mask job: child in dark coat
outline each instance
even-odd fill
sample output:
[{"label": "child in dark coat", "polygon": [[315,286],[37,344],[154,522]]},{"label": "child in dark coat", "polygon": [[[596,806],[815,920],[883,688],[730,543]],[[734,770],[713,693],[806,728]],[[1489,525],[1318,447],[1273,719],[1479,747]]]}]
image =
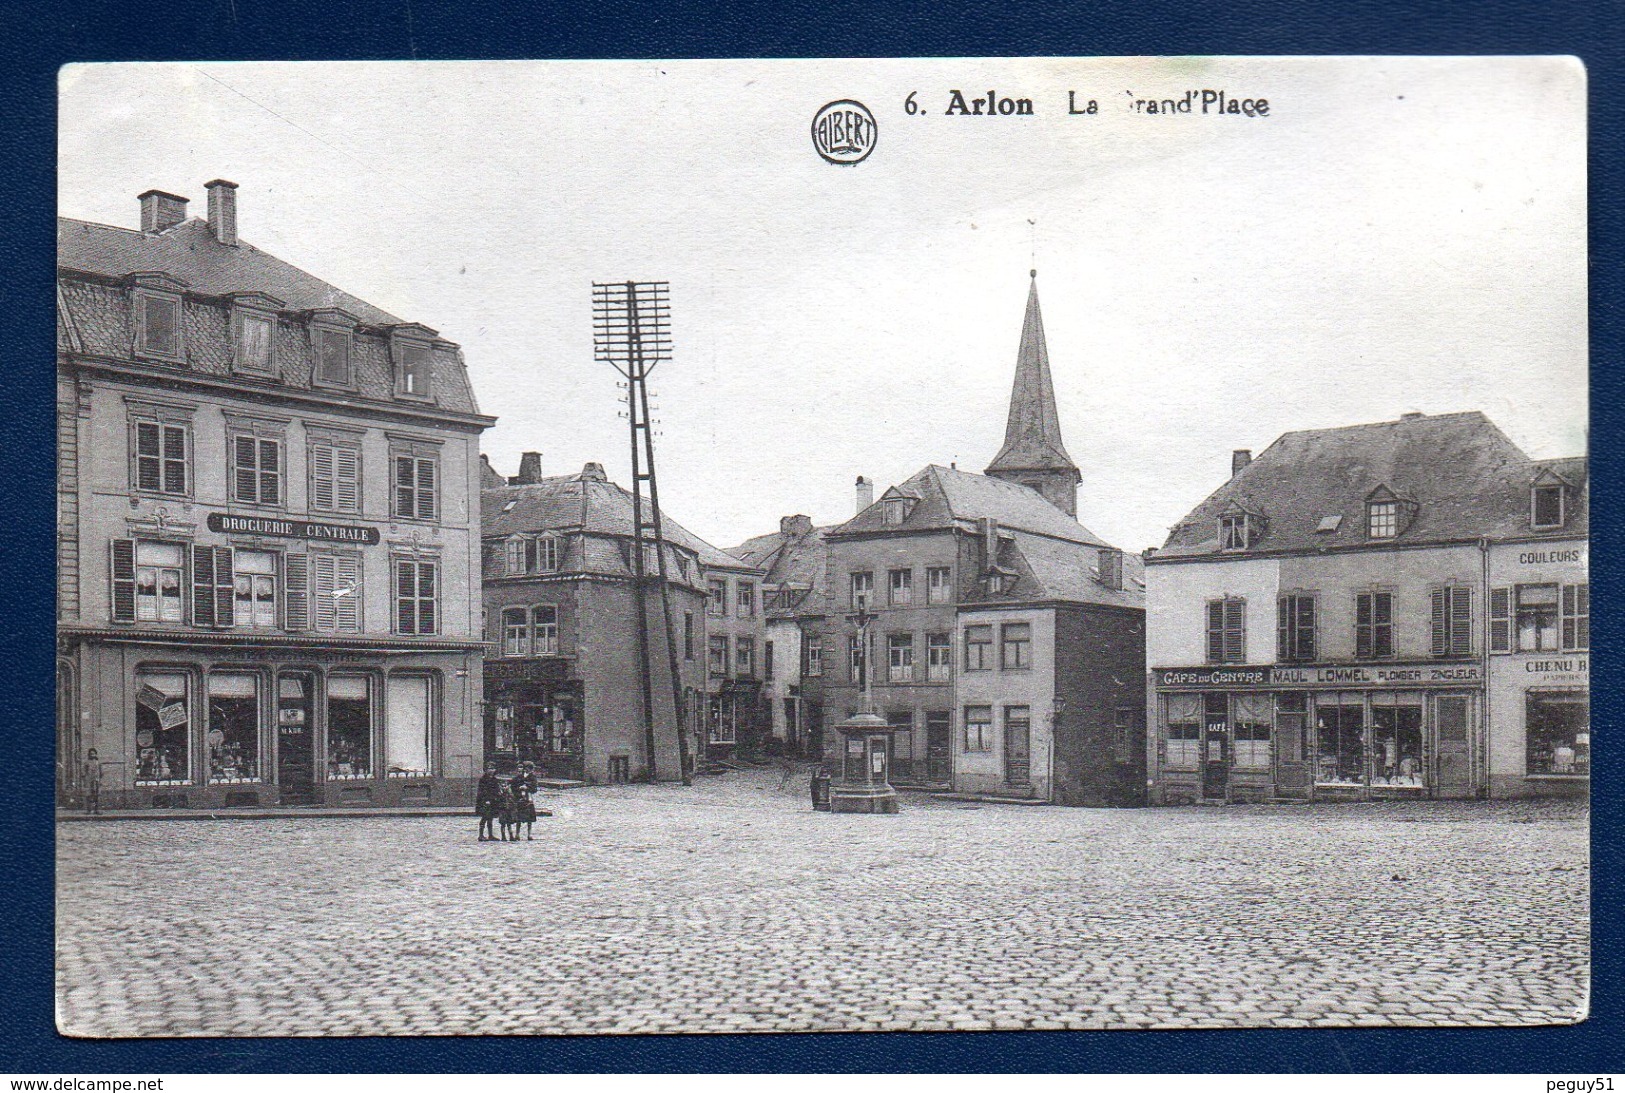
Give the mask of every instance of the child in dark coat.
[{"label": "child in dark coat", "polygon": [[505,793],[494,763],[487,763],[484,773],[478,783],[476,795],[476,810],[479,817],[479,841],[496,841],[497,836],[493,825],[500,814]]},{"label": "child in dark coat", "polygon": [[520,771],[511,781],[510,788],[515,807],[514,828],[514,837],[517,841],[518,824],[525,824],[527,841],[533,841],[532,829],[538,814],[532,798],[538,788],[533,762],[525,762]]}]

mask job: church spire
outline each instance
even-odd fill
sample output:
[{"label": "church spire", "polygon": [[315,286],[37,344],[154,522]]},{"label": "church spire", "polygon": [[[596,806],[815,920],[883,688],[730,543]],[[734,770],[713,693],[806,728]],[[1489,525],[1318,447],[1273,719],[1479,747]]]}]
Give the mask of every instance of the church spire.
[{"label": "church spire", "polygon": [[1082,475],[1063,446],[1036,285],[1036,270],[1030,271],[1031,280],[1012,391],[1004,445],[984,473],[990,476],[1032,487],[1070,516],[1076,517],[1076,491]]}]

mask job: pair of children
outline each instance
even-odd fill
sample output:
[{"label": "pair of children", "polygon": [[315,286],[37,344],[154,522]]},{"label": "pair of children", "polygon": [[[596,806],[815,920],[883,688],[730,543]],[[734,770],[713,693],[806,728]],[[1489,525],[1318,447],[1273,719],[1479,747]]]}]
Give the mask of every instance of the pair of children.
[{"label": "pair of children", "polygon": [[[511,779],[504,781],[497,773],[495,763],[487,763],[485,772],[479,781],[476,797],[476,808],[479,818],[479,841],[519,841],[519,826],[525,826],[527,841],[533,841],[533,825],[538,815],[533,798],[538,789],[534,763],[526,761]],[[544,810],[541,815],[551,815]]]}]

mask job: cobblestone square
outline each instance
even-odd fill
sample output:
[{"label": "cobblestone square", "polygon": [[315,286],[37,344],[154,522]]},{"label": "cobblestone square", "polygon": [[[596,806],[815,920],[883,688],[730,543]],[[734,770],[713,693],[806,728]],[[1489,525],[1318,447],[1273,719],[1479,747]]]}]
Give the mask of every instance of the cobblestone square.
[{"label": "cobblestone square", "polygon": [[954,802],[906,794],[898,817],[812,813],[803,776],[758,771],[703,779],[695,787],[603,786],[548,794],[534,843],[476,843],[473,817],[72,822],[58,825],[58,1025],[66,1035],[104,1037],[410,1034],[523,1034],[1360,1025],[1532,1025],[1581,1019],[1589,993],[1588,812],[1584,804],[1532,801],[1098,810]]}]

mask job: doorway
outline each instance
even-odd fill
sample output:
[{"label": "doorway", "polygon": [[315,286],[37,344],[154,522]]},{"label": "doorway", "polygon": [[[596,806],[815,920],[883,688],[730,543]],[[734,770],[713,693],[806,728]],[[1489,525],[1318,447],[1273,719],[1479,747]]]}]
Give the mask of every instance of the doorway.
[{"label": "doorway", "polygon": [[1470,719],[1470,697],[1466,695],[1439,695],[1434,701],[1436,752],[1436,796],[1442,798],[1469,798],[1473,796]]},{"label": "doorway", "polygon": [[945,712],[928,712],[926,716],[926,779],[933,783],[947,784],[951,781],[952,773],[950,713]]},{"label": "doorway", "polygon": [[1011,786],[1024,787],[1031,784],[1030,721],[1029,706],[1010,706],[1005,708],[1004,752],[1006,783]]},{"label": "doorway", "polygon": [[311,673],[289,672],[278,676],[277,703],[277,777],[281,803],[297,805],[312,804],[315,798],[314,773],[314,677]]},{"label": "doorway", "polygon": [[1202,797],[1207,800],[1226,800],[1228,795],[1228,776],[1230,765],[1230,745],[1228,696],[1222,693],[1204,695],[1204,719],[1205,735],[1202,769]]}]

